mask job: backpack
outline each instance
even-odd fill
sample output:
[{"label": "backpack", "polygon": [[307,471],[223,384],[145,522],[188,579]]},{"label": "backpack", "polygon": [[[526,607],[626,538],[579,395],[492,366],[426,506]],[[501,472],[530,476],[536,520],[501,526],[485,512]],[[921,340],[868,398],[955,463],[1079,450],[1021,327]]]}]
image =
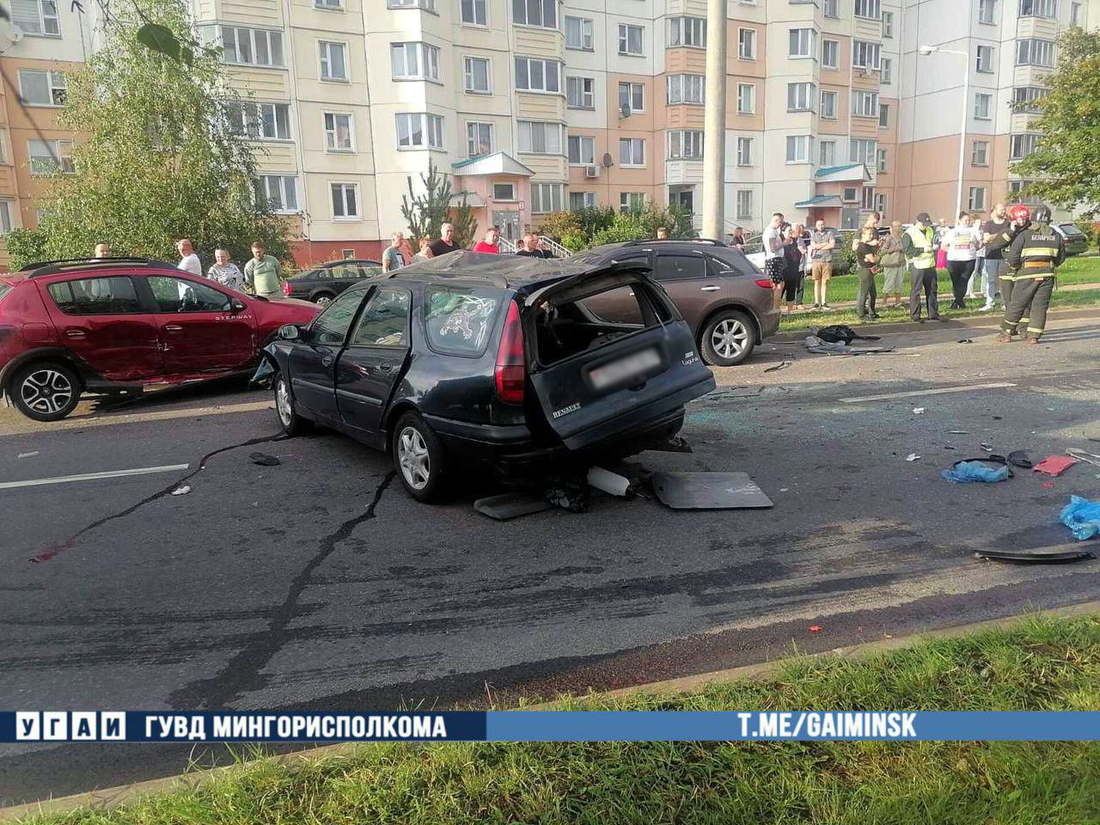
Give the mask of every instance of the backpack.
[{"label": "backpack", "polygon": [[816,336],[825,342],[850,344],[854,339],[865,340],[880,340],[880,336],[863,336],[855,332],[851,327],[844,325],[833,325],[824,327],[818,330]]}]

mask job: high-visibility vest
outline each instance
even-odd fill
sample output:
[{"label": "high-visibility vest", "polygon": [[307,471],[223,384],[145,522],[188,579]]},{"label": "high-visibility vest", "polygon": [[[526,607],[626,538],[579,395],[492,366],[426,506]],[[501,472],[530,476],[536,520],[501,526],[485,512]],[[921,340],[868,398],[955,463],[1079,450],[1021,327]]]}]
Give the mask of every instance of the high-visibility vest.
[{"label": "high-visibility vest", "polygon": [[909,262],[917,269],[927,269],[935,267],[935,255],[933,249],[933,231],[931,227],[923,231],[915,224],[905,231],[919,251],[917,255],[909,258]]}]

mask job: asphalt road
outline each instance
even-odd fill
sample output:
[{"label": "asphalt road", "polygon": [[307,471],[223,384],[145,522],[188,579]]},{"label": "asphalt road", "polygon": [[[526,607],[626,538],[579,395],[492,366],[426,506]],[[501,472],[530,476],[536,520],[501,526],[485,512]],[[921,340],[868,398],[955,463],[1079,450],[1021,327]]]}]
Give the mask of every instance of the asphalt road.
[{"label": "asphalt road", "polygon": [[[690,407],[685,434],[692,454],[646,452],[638,460],[650,469],[747,470],[777,505],[772,510],[671,512],[655,500],[596,499],[587,515],[555,510],[500,524],[471,510],[485,484],[471,479],[447,506],[421,506],[405,496],[386,458],[333,433],[247,445],[277,432],[268,396],[231,385],[154,396],[115,411],[90,403],[63,424],[45,427],[0,410],[0,707],[8,709],[334,709],[506,705],[517,698],[622,686],[769,659],[797,648],[809,651],[1094,599],[1100,594],[1100,560],[1030,566],[978,561],[972,551],[989,547],[1053,547],[1073,541],[1055,518],[1071,493],[1100,498],[1100,469],[1080,464],[1053,481],[1023,471],[1005,484],[954,486],[938,476],[953,460],[982,454],[982,441],[1001,453],[1026,448],[1035,459],[1076,445],[1100,453],[1100,376],[1095,368],[1100,315],[1056,320],[1042,346],[992,344],[993,328],[927,328],[884,337],[897,352],[856,358],[811,356],[795,343],[765,345],[746,367],[718,371],[720,390]],[[0,746],[0,804],[10,804],[176,773],[189,761],[225,759],[225,752],[149,746]],[[144,475],[31,486],[6,484],[81,474],[153,468]],[[254,449],[278,456],[281,465],[262,468],[248,459]],[[187,476],[188,495],[169,494]]]}]

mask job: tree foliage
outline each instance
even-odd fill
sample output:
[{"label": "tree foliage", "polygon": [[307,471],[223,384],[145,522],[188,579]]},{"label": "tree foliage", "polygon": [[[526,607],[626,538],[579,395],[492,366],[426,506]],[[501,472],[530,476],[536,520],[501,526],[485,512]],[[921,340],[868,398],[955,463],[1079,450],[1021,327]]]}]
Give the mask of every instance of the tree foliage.
[{"label": "tree foliage", "polygon": [[412,239],[426,238],[439,239],[442,223],[451,222],[455,229],[454,240],[464,248],[472,242],[477,230],[477,222],[473,215],[473,209],[461,194],[458,206],[452,206],[453,195],[449,176],[441,172],[430,160],[428,174],[419,174],[422,190],[418,195],[414,189],[412,176],[407,177],[408,194],[402,196],[401,212],[407,223]]},{"label": "tree foliage", "polygon": [[540,227],[541,233],[558,239],[572,253],[597,245],[608,243],[655,238],[658,227],[665,227],[671,239],[685,239],[697,237],[690,212],[676,204],[671,205],[666,209],[651,203],[645,209],[618,213],[611,206],[599,207],[589,207],[581,210],[553,213],[545,217]]},{"label": "tree foliage", "polygon": [[1027,187],[1027,193],[1063,207],[1080,210],[1089,218],[1100,212],[1100,114],[1100,32],[1088,32],[1073,26],[1059,40],[1058,68],[1046,78],[1051,92],[1039,102],[1040,113],[1031,128],[1042,134],[1038,147],[1026,157],[1012,165],[1011,172],[1035,181]]}]

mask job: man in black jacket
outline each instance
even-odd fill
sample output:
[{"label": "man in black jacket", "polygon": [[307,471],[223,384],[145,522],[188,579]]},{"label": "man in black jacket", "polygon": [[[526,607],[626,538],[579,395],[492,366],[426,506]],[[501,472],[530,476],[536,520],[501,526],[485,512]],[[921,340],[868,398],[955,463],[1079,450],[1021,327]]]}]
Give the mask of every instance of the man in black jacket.
[{"label": "man in black jacket", "polygon": [[1054,285],[1055,269],[1065,260],[1065,246],[1061,235],[1050,226],[1052,216],[1049,206],[1039,206],[1034,210],[1031,226],[1019,232],[1003,255],[1010,269],[1016,270],[1014,284],[1011,290],[1011,304],[1007,306],[999,342],[1007,343],[1016,335],[1022,319],[1027,315],[1025,338],[1029,344],[1037,344],[1044,331],[1046,315]]}]

